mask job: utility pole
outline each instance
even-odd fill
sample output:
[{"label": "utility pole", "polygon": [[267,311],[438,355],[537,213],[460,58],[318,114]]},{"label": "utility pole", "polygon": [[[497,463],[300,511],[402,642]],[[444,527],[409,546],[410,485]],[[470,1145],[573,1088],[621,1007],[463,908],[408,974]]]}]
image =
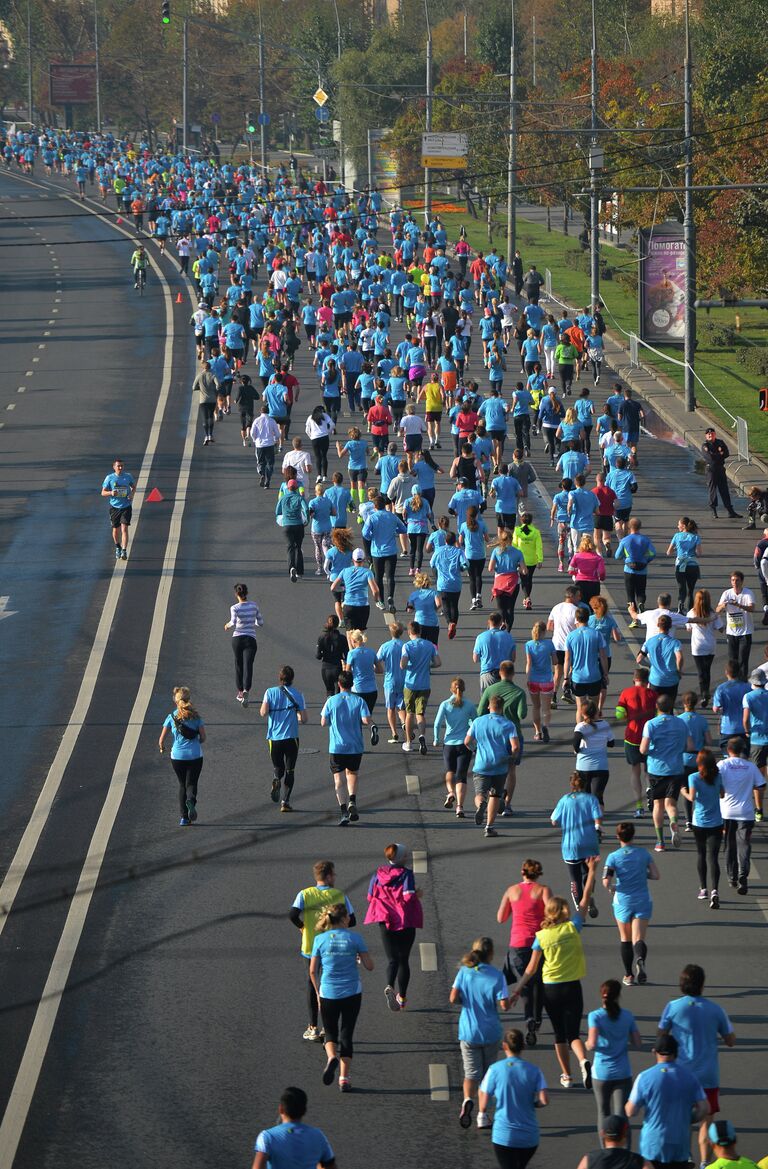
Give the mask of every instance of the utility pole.
[{"label": "utility pole", "polygon": [[[345,186],[345,154],[342,125],[341,113],[337,106],[339,129],[339,144],[340,176],[342,185]],[[337,28],[337,59],[340,63],[342,56],[342,34],[339,14],[337,0],[333,0],[333,4]],[[340,87],[341,86],[337,86],[337,91]]]},{"label": "utility pole", "polygon": [[532,84],[535,89],[537,83],[536,56],[536,16],[534,11],[532,18]]},{"label": "utility pole", "polygon": [[598,125],[597,112],[598,90],[597,67],[597,34],[595,0],[592,0],[591,9],[592,28],[590,122],[592,132],[589,151],[590,187],[590,243],[591,305],[600,305],[599,292],[599,213],[598,171],[603,168],[603,149],[598,144],[597,131]]},{"label": "utility pole", "polygon": [[182,89],[182,146],[183,154],[187,155],[188,143],[188,100],[189,46],[189,18],[185,15],[183,22],[182,67],[183,84]]},{"label": "utility pole", "polygon": [[28,81],[28,121],[33,124],[33,85],[32,62],[32,33],[31,10],[31,0],[27,0],[27,53]]},{"label": "utility pole", "polygon": [[[432,34],[428,6],[428,0],[424,0],[424,7],[427,31],[426,58],[426,133],[432,132]],[[424,173],[424,206],[425,226],[432,220],[432,184],[430,168],[426,167]]]},{"label": "utility pole", "polygon": [[264,43],[261,8],[259,3],[258,61],[259,75],[259,120],[260,142],[260,160],[263,178],[266,173],[266,129],[264,117]]},{"label": "utility pole", "polygon": [[685,284],[684,357],[685,363],[684,384],[686,411],[694,412],[696,407],[694,367],[696,344],[696,285],[697,281],[696,262],[696,232],[694,219],[692,74],[689,0],[686,0],[685,11],[684,109],[685,162],[684,171],[684,214]]},{"label": "utility pole", "polygon": [[372,189],[373,183],[372,150],[371,128],[368,128],[367,133],[367,158],[368,180],[368,184],[369,194]]},{"label": "utility pole", "polygon": [[509,87],[509,137],[507,199],[507,263],[511,266],[516,248],[516,199],[517,171],[516,157],[517,151],[517,112],[516,89],[516,41],[515,0],[511,0],[512,33],[510,48]]},{"label": "utility pole", "polygon": [[463,10],[463,53],[465,67],[468,60],[468,21],[466,3]]},{"label": "utility pole", "polygon": [[94,41],[95,63],[96,95],[96,124],[97,132],[101,134],[101,104],[100,81],[100,58],[99,37],[98,14],[98,0],[94,0]]}]

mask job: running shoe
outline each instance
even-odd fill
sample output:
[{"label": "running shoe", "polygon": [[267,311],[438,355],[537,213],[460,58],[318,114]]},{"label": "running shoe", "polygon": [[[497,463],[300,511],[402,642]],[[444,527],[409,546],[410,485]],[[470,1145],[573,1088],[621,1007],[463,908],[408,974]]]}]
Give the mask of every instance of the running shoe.
[{"label": "running shoe", "polygon": [[641,807],[637,807],[634,812],[633,815],[634,818],[643,818],[644,814],[644,809]]},{"label": "running shoe", "polygon": [[296,583],[298,578],[296,569],[292,567],[289,572],[290,580],[294,583]]},{"label": "running shoe", "polygon": [[530,597],[525,597],[523,601],[523,605],[524,609],[529,610],[532,608],[532,602]]},{"label": "running shoe", "polygon": [[123,560],[127,560],[127,550],[125,549],[121,549],[121,559]]},{"label": "running shoe", "polygon": [[557,568],[558,573],[563,573],[565,572],[565,568],[564,564],[560,563],[558,565],[558,570]]},{"label": "running shoe", "polygon": [[187,812],[190,823],[197,821],[198,816],[195,799],[187,799],[186,804]]},{"label": "running shoe", "polygon": [[658,841],[654,846],[654,852],[661,852],[666,851],[665,846],[662,842]]},{"label": "running shoe", "polygon": [[309,1025],[303,1034],[302,1038],[307,1041],[312,1042],[321,1042],[321,1037],[320,1032],[317,1026]]},{"label": "running shoe", "polygon": [[551,709],[554,710],[558,709],[557,699],[556,694],[553,693],[551,700]]},{"label": "running shoe", "polygon": [[318,576],[322,576],[323,572],[321,568],[317,568],[315,571],[315,575]]},{"label": "running shoe", "polygon": [[356,803],[350,801],[348,812],[350,822],[358,822],[360,818],[357,810]]},{"label": "running shoe", "polygon": [[713,890],[710,896],[710,910],[718,910],[720,907],[719,894],[717,890]]},{"label": "running shoe", "polygon": [[636,981],[641,985],[647,983],[647,973],[645,969],[645,960],[638,958],[635,962],[635,973]]},{"label": "running shoe", "polygon": [[412,752],[414,749],[410,741],[402,744],[402,750],[405,752]]},{"label": "running shoe", "polygon": [[512,817],[514,812],[510,803],[506,802],[503,808],[500,813],[501,816],[506,817]]},{"label": "running shoe", "polygon": [[486,826],[484,832],[484,837],[489,838],[498,836],[496,829],[491,826]]},{"label": "running shoe", "polygon": [[763,820],[763,812],[759,809],[755,809],[755,822],[760,824]]},{"label": "running shoe", "polygon": [[580,1061],[580,1065],[583,1085],[585,1089],[589,1091],[592,1087],[592,1081],[591,1064],[589,1060]]},{"label": "running shoe", "polygon": [[375,724],[371,724],[370,729],[370,738],[371,746],[374,747],[378,744],[379,740],[379,733],[378,728]]},{"label": "running shoe", "polygon": [[475,824],[478,826],[482,826],[485,820],[487,801],[483,800],[480,805],[476,810],[474,816]]},{"label": "running shoe", "polygon": [[465,814],[462,807],[457,807],[456,812],[456,817],[461,819],[465,819]]},{"label": "running shoe", "polygon": [[398,734],[392,734],[388,739],[388,744],[395,744],[400,742]]},{"label": "running shoe", "polygon": [[448,639],[452,640],[456,637],[457,626],[455,622],[450,622],[448,628]]},{"label": "running shoe", "polygon": [[281,802],[280,811],[282,813],[289,813],[293,811],[292,807],[286,799]]},{"label": "running shoe", "polygon": [[115,546],[115,559],[120,561],[121,557],[121,549],[117,546]]},{"label": "running shoe", "polygon": [[387,605],[388,611],[392,614],[396,614],[396,609],[393,598],[389,597],[387,601]]},{"label": "running shoe", "polygon": [[352,1087],[350,1079],[347,1077],[340,1077],[338,1082],[339,1086],[339,1090],[343,1093],[348,1093],[352,1091]]},{"label": "running shoe", "polygon": [[428,752],[427,747],[426,740],[424,735],[420,735],[418,740],[419,744],[418,750],[421,755],[427,755]]},{"label": "running shoe", "polygon": [[322,1081],[324,1085],[329,1086],[333,1081],[339,1065],[339,1059],[334,1056],[328,1058],[327,1062],[322,1074]]},{"label": "running shoe", "polygon": [[681,841],[680,840],[680,836],[677,824],[671,825],[671,843],[673,848],[679,849]]},{"label": "running shoe", "polygon": [[462,1104],[459,1116],[459,1123],[462,1128],[466,1129],[470,1127],[472,1114],[474,1107],[474,1101],[470,1098],[465,1098]]},{"label": "running shoe", "polygon": [[573,1083],[572,1078],[569,1074],[561,1073],[560,1078],[560,1082],[561,1086],[565,1089],[570,1089]]},{"label": "running shoe", "polygon": [[249,691],[243,691],[242,704],[244,708],[247,708],[249,701]]},{"label": "running shoe", "polygon": [[448,809],[453,807],[455,800],[455,795],[452,793],[448,793],[444,802],[444,808]]},{"label": "running shoe", "polygon": [[698,900],[706,900],[708,896],[708,892],[706,888],[700,888],[698,895]]},{"label": "running shoe", "polygon": [[407,1006],[407,1002],[405,998],[398,993],[396,997],[397,997],[397,1003],[400,1010],[405,1010]]},{"label": "running shoe", "polygon": [[388,1009],[393,1012],[397,1012],[399,1010],[399,1006],[396,993],[393,987],[388,985],[384,990],[384,994]]},{"label": "running shoe", "polygon": [[375,603],[377,608],[381,611],[383,611],[385,607],[383,602],[381,600],[377,600]]},{"label": "running shoe", "polygon": [[599,912],[598,908],[595,903],[593,898],[590,898],[588,909],[588,915],[591,919],[595,919],[599,916]]},{"label": "running shoe", "polygon": [[528,1047],[533,1047],[537,1044],[536,1021],[532,1018],[526,1019],[526,1027],[525,1042]]},{"label": "running shoe", "polygon": [[686,820],[684,828],[684,832],[689,834],[692,830],[692,825],[690,821]]},{"label": "running shoe", "polygon": [[189,826],[190,822],[188,818],[184,816],[180,818],[179,822],[179,826]]},{"label": "running shoe", "polygon": [[349,814],[345,808],[341,813],[338,826],[348,826],[350,821],[349,820]]},{"label": "running shoe", "polygon": [[542,738],[545,743],[550,743],[550,735],[548,727],[544,726],[542,728]]},{"label": "running shoe", "polygon": [[629,622],[628,628],[632,630],[636,629],[640,627],[640,622],[634,619]]},{"label": "running shoe", "polygon": [[485,1112],[479,1111],[476,1120],[476,1127],[479,1129],[487,1129],[491,1127],[492,1123],[490,1116]]},{"label": "running shoe", "polygon": [[634,976],[630,974],[631,975],[624,975],[622,980],[623,986],[634,986],[635,982]]},{"label": "running shoe", "polygon": [[281,779],[277,777],[275,777],[272,782],[270,794],[271,801],[275,803],[279,802],[280,797]]},{"label": "running shoe", "polygon": [[743,896],[748,893],[748,884],[746,879],[739,881],[737,885],[737,893]]},{"label": "running shoe", "polygon": [[240,703],[244,702],[243,701],[243,693],[242,691],[238,691],[236,696],[236,700]]}]

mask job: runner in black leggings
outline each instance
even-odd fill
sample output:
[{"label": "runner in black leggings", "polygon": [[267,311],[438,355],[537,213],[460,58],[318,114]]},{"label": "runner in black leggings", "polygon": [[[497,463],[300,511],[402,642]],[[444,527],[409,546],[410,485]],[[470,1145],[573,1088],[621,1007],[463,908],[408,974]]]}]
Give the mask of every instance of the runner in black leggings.
[{"label": "runner in black leggings", "polygon": [[415,939],[416,930],[424,924],[420,898],[422,894],[416,888],[413,870],[405,866],[406,850],[403,845],[392,843],[384,849],[386,863],[378,868],[371,880],[368,892],[369,907],[365,920],[366,924],[379,923],[383,945],[388,960],[386,976],[385,997],[390,1010],[405,1009],[410,978],[410,955]]},{"label": "runner in black leggings", "polygon": [[179,784],[179,794],[180,826],[187,826],[197,819],[197,789],[203,763],[202,745],[206,739],[204,724],[191,702],[190,690],[184,686],[173,689],[175,709],[164,721],[159,738],[159,750],[162,755],[165,750],[164,742],[168,733],[172,735],[171,762]]},{"label": "runner in black leggings", "polygon": [[339,632],[339,617],[335,614],[330,614],[326,620],[324,630],[317,640],[316,657],[321,663],[321,673],[327,696],[331,696],[336,693],[339,674],[345,662],[348,647],[346,638]]}]

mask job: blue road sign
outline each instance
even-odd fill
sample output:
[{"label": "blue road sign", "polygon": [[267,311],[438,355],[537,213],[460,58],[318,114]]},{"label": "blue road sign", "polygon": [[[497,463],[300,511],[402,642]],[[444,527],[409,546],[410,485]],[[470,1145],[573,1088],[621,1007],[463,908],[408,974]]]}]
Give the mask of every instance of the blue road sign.
[{"label": "blue road sign", "polygon": [[270,123],[270,114],[266,113],[260,113],[257,118],[257,122],[259,125],[268,126]]},{"label": "blue road sign", "polygon": [[322,123],[328,122],[330,119],[330,112],[326,108],[322,107],[318,107],[315,111],[315,116],[318,121]]}]

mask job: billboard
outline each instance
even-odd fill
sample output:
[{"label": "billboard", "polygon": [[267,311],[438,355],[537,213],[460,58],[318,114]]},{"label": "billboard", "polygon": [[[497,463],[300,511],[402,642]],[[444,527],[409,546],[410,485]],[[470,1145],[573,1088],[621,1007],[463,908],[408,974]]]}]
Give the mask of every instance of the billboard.
[{"label": "billboard", "polygon": [[96,64],[73,64],[49,63],[49,70],[50,105],[63,105],[96,103]]},{"label": "billboard", "polygon": [[390,131],[386,129],[371,129],[370,136],[371,180],[373,185],[379,189],[386,202],[394,204],[400,202],[400,189],[398,159],[395,152],[385,147],[384,142]]},{"label": "billboard", "polygon": [[685,329],[685,278],[686,258],[682,224],[672,221],[662,223],[651,229],[641,229],[639,235],[640,250],[639,277],[639,336],[644,342],[683,346]]}]

